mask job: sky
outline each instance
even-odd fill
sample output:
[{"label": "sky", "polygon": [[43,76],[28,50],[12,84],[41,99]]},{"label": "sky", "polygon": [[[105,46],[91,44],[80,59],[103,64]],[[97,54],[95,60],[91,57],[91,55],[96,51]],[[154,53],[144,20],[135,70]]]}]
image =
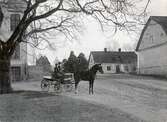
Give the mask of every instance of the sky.
[{"label": "sky", "polygon": [[[82,35],[81,36],[80,35],[78,40],[72,42],[68,42],[56,48],[56,50],[51,50],[47,49],[43,50],[36,50],[36,54],[37,58],[41,55],[46,55],[51,63],[52,64],[56,63],[53,61],[57,60],[61,61],[62,60],[65,58],[67,59],[69,57],[70,51],[74,51],[75,54],[77,57],[80,52],[84,53],[87,58],[89,57],[90,51],[100,51],[104,50],[105,47],[109,48],[113,50],[118,50],[116,49],[120,48],[124,51],[130,50],[134,50],[140,34],[137,37],[126,33],[124,32],[119,32],[114,35],[111,34],[107,35],[102,32],[101,33],[100,26],[94,21],[93,21],[90,19],[85,22],[85,28]],[[167,16],[167,0],[152,0],[150,6],[149,4],[148,13],[149,11],[148,15],[151,16]]]}]

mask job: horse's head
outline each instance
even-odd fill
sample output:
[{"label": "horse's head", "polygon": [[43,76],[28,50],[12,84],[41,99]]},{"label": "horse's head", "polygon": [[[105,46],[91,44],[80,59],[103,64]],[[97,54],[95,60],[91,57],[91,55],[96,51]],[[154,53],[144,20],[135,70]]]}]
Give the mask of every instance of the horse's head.
[{"label": "horse's head", "polygon": [[104,73],[102,68],[101,64],[96,64],[93,66],[96,71],[98,71],[103,74]]}]

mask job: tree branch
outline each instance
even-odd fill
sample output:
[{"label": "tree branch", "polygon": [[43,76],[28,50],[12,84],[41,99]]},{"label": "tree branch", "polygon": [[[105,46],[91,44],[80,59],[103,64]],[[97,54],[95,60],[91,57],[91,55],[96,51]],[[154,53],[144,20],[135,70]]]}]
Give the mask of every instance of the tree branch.
[{"label": "tree branch", "polygon": [[27,19],[26,23],[30,23],[29,24],[34,21],[41,19],[46,18],[53,14],[57,11],[58,11],[63,2],[63,0],[60,0],[60,1],[57,7],[41,15],[37,16],[36,16],[32,18]]}]

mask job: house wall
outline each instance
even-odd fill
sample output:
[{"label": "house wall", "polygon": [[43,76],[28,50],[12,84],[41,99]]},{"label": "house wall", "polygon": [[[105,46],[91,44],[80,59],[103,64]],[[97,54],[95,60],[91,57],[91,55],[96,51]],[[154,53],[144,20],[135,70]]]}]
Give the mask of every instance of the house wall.
[{"label": "house wall", "polygon": [[[7,41],[9,37],[10,37],[13,32],[12,30],[11,32],[10,24],[11,26],[10,18],[11,14],[20,14],[20,19],[22,18],[23,14],[23,10],[25,9],[25,5],[27,4],[23,3],[23,0],[11,0],[7,3],[9,4],[5,4],[2,2],[0,2],[0,5],[2,9],[3,15],[4,13],[4,18],[2,24],[0,28],[0,36],[1,40]],[[11,68],[13,69],[14,68],[21,70],[20,71],[19,70],[20,78],[18,79],[23,80],[27,78],[26,74],[27,76],[27,52],[26,54],[27,48],[27,44],[25,43],[20,43],[20,58],[16,59],[11,59]],[[12,79],[16,76],[12,76],[12,74],[15,74],[13,73],[12,72],[13,71],[15,70],[12,70],[11,72],[11,80],[14,80]]]},{"label": "house wall", "polygon": [[[166,55],[167,49],[167,36],[165,32],[163,31],[162,27],[155,22],[153,21],[149,22],[153,25],[149,26],[148,26],[143,36],[143,38],[140,45],[139,50],[137,53],[138,57],[138,72],[139,74],[160,75],[167,75],[167,53]],[[153,36],[153,40],[150,36],[149,35]]]},{"label": "house wall", "polygon": [[167,49],[167,43],[163,45],[155,48],[147,49],[149,50],[140,51],[138,54],[139,59],[138,62],[138,73],[141,74],[145,74],[162,75],[166,75],[167,77],[167,53],[166,55]]},{"label": "house wall", "polygon": [[13,14],[20,14],[20,19],[23,15],[24,10],[26,6],[26,4],[22,1],[24,0],[7,0],[9,1],[7,5],[7,3],[0,2],[0,5],[2,9],[3,15],[4,13],[4,18],[2,24],[0,28],[0,38],[5,41],[6,40],[10,37],[13,32],[11,31],[10,26],[10,15]]},{"label": "house wall", "polygon": [[27,66],[27,51],[26,53],[27,49],[27,44],[25,43],[20,43],[20,57],[17,59],[11,59],[11,67],[20,67],[21,72],[20,75],[20,80],[24,80],[27,79],[27,71],[28,73],[27,69],[28,71]]},{"label": "house wall", "polygon": [[[127,64],[112,63],[102,63],[102,65],[104,73],[117,73],[117,69],[116,68],[118,65],[120,72],[125,73],[132,73],[136,72],[135,68],[136,70],[136,64],[135,63]],[[107,67],[110,67],[111,69],[112,70],[108,70]]]},{"label": "house wall", "polygon": [[120,71],[124,73],[131,73],[135,72],[135,66],[136,68],[135,64],[120,64]]},{"label": "house wall", "polygon": [[[102,63],[102,66],[104,73],[115,73],[116,71],[116,64],[108,63]],[[111,69],[112,70],[107,70],[107,67],[110,67]]]},{"label": "house wall", "polygon": [[[116,67],[118,66],[120,70],[120,72],[126,73],[137,72],[135,71],[136,67],[136,64],[134,63],[130,64],[126,64],[112,63],[103,63],[101,64],[103,69],[104,73],[117,73]],[[110,67],[110,71],[108,68],[106,67]]]},{"label": "house wall", "polygon": [[1,40],[2,40],[6,41],[10,36],[11,35],[10,28],[10,12],[8,10],[6,5],[1,3],[0,2],[2,10],[2,11],[4,15],[4,18],[2,24],[0,28],[0,36]]}]

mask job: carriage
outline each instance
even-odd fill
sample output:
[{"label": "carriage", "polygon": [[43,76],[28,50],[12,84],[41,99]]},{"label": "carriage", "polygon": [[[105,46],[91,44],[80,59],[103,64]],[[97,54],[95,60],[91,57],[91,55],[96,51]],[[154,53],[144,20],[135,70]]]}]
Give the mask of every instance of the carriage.
[{"label": "carriage", "polygon": [[47,89],[45,90],[49,91],[49,89],[52,85],[54,87],[54,91],[59,93],[63,91],[61,90],[67,91],[71,91],[73,87],[73,84],[75,84],[75,93],[77,93],[77,87],[79,83],[81,80],[88,81],[89,81],[89,94],[93,93],[93,86],[95,78],[97,71],[100,71],[98,72],[103,73],[103,70],[101,64],[96,64],[92,66],[89,70],[76,72],[74,73],[74,77],[72,73],[65,73],[63,79],[59,80],[61,79],[54,79],[50,76],[44,76],[42,81],[41,82],[41,87],[43,90]]},{"label": "carriage", "polygon": [[53,87],[54,91],[58,93],[61,93],[63,91],[68,92],[72,91],[74,82],[73,75],[73,73],[65,73],[64,76],[63,80],[57,79],[53,79],[52,76],[44,76],[41,82],[41,87],[42,91],[49,91],[50,88]]}]

